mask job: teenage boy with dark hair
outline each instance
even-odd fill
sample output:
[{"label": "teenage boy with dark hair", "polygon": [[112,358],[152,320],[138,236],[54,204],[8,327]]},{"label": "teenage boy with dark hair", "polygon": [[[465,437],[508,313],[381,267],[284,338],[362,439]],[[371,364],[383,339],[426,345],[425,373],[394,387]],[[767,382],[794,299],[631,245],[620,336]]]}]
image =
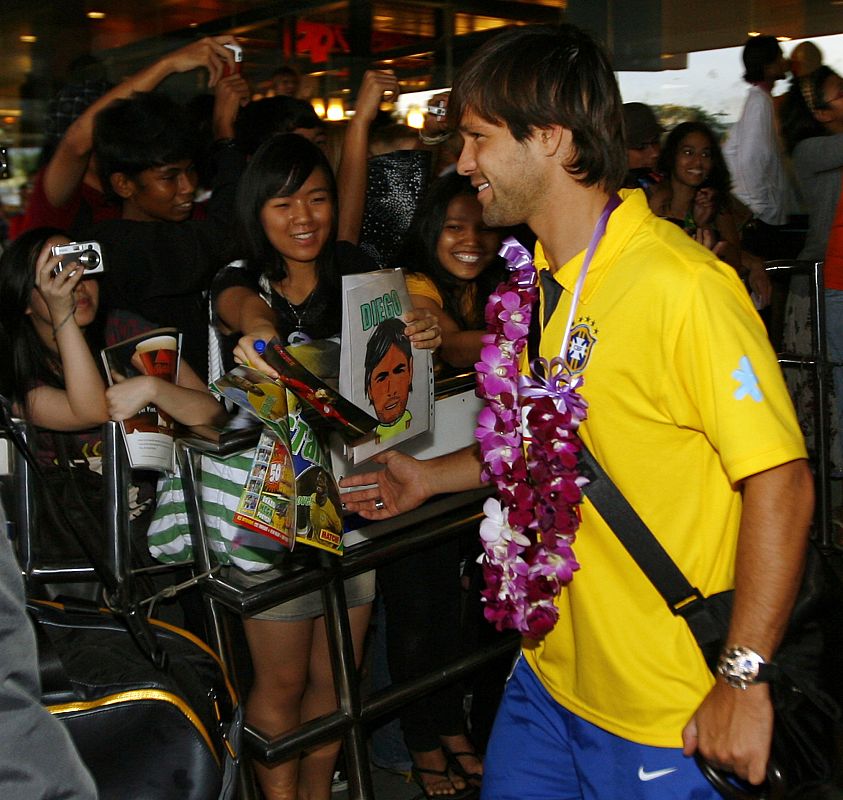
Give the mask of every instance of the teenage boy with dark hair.
[{"label": "teenage boy with dark hair", "polygon": [[130,310],[155,324],[177,326],[183,333],[182,355],[201,377],[208,378],[208,314],[205,294],[216,271],[230,260],[235,187],[244,165],[244,157],[233,144],[234,122],[240,107],[248,100],[248,86],[238,73],[218,81],[214,108],[215,174],[206,219],[190,220],[197,181],[194,159],[196,136],[185,109],[164,95],[143,93],[114,102],[97,115],[94,130],[94,150],[102,186],[122,204],[122,219],[105,221],[92,227],[85,236],[101,242],[105,269],[101,284],[101,300],[106,307]]},{"label": "teenage boy with dark hair", "polygon": [[[576,27],[527,27],[505,31],[474,54],[455,82],[448,109],[465,140],[457,171],[471,177],[488,226],[527,224],[538,236],[537,352],[547,361],[560,356],[573,378],[580,378],[588,416],[576,431],[686,576],[705,596],[735,586],[734,610],[727,642],[755,665],[773,659],[799,584],[812,509],[812,479],[798,425],[765,331],[734,271],[669,223],[652,216],[642,192],[617,191],[626,170],[620,98],[611,67],[602,49]],[[486,755],[482,796],[491,800],[582,798],[717,798],[689,755],[695,752],[757,784],[765,778],[773,718],[768,686],[753,675],[743,692],[725,653],[715,682],[683,617],[675,616],[587,499],[574,549],[581,567],[556,600],[559,619],[546,635],[525,639],[522,655],[510,678]],[[370,486],[344,495],[347,509],[378,520],[417,506],[431,495],[476,487],[481,483],[477,449],[470,449],[422,462],[392,451],[378,456],[385,470],[344,479],[346,486]],[[542,498],[552,497],[557,474],[540,461],[529,475]],[[484,540],[499,531],[500,560],[509,556],[506,526],[490,516],[484,523]],[[570,308],[582,267],[587,267],[579,308]],[[561,353],[569,313],[577,334]],[[520,362],[522,373],[528,371],[526,346]],[[596,241],[591,258],[582,252]]]},{"label": "teenage boy with dark hair", "polygon": [[[46,139],[44,148],[52,151],[46,159],[46,164],[37,174],[22,222],[17,228],[19,233],[34,227],[49,226],[64,230],[75,237],[80,230],[102,220],[120,216],[120,209],[106,201],[91,158],[93,143],[93,125],[96,114],[115,100],[128,97],[135,93],[152,91],[167,77],[201,68],[207,70],[209,88],[214,88],[223,77],[225,65],[233,63],[233,54],[224,46],[236,41],[231,35],[203,38],[171,52],[112,87],[101,81],[86,81],[82,84],[66,86],[58,97],[54,114],[54,137]],[[72,119],[65,118],[68,105],[71,109]]]}]

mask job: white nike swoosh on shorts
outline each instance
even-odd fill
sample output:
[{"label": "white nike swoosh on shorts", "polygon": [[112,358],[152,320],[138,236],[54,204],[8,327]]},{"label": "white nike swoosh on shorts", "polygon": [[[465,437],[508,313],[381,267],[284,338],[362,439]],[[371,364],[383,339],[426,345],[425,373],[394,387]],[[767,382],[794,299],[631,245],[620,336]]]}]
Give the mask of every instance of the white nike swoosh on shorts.
[{"label": "white nike swoosh on shorts", "polygon": [[645,771],[643,765],[639,767],[638,774],[639,781],[646,782],[660,778],[677,771],[677,768],[668,768],[651,771]]}]

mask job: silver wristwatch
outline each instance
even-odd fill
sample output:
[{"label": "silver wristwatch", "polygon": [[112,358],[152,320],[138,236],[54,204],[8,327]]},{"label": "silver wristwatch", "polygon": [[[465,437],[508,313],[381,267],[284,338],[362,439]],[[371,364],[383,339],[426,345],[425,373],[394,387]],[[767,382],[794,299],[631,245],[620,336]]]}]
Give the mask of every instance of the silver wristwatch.
[{"label": "silver wristwatch", "polygon": [[731,687],[746,690],[750,685],[770,680],[770,665],[756,652],[744,646],[728,645],[721,654],[718,662],[717,671]]}]

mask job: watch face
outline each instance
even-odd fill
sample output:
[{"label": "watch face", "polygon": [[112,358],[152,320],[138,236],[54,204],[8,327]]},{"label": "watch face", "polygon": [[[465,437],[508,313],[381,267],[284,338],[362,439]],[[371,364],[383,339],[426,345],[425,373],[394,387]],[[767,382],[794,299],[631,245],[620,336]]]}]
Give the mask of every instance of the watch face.
[{"label": "watch face", "polygon": [[718,664],[718,673],[733,687],[745,689],[750,685],[757,682],[760,666],[765,663],[761,656],[748,648],[740,647],[732,647],[724,651]]}]

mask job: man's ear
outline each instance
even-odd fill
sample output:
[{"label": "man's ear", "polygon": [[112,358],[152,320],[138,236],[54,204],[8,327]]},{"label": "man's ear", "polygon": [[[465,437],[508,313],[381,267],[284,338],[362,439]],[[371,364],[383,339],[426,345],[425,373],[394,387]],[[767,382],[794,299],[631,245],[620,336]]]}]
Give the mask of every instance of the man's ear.
[{"label": "man's ear", "polygon": [[551,157],[555,156],[570,145],[571,138],[571,134],[569,130],[559,125],[551,125],[547,126],[534,128],[533,138],[537,143],[546,156]]},{"label": "man's ear", "polygon": [[124,173],[120,172],[116,172],[109,176],[110,183],[113,190],[121,199],[128,199],[136,192],[136,185],[134,180]]}]

